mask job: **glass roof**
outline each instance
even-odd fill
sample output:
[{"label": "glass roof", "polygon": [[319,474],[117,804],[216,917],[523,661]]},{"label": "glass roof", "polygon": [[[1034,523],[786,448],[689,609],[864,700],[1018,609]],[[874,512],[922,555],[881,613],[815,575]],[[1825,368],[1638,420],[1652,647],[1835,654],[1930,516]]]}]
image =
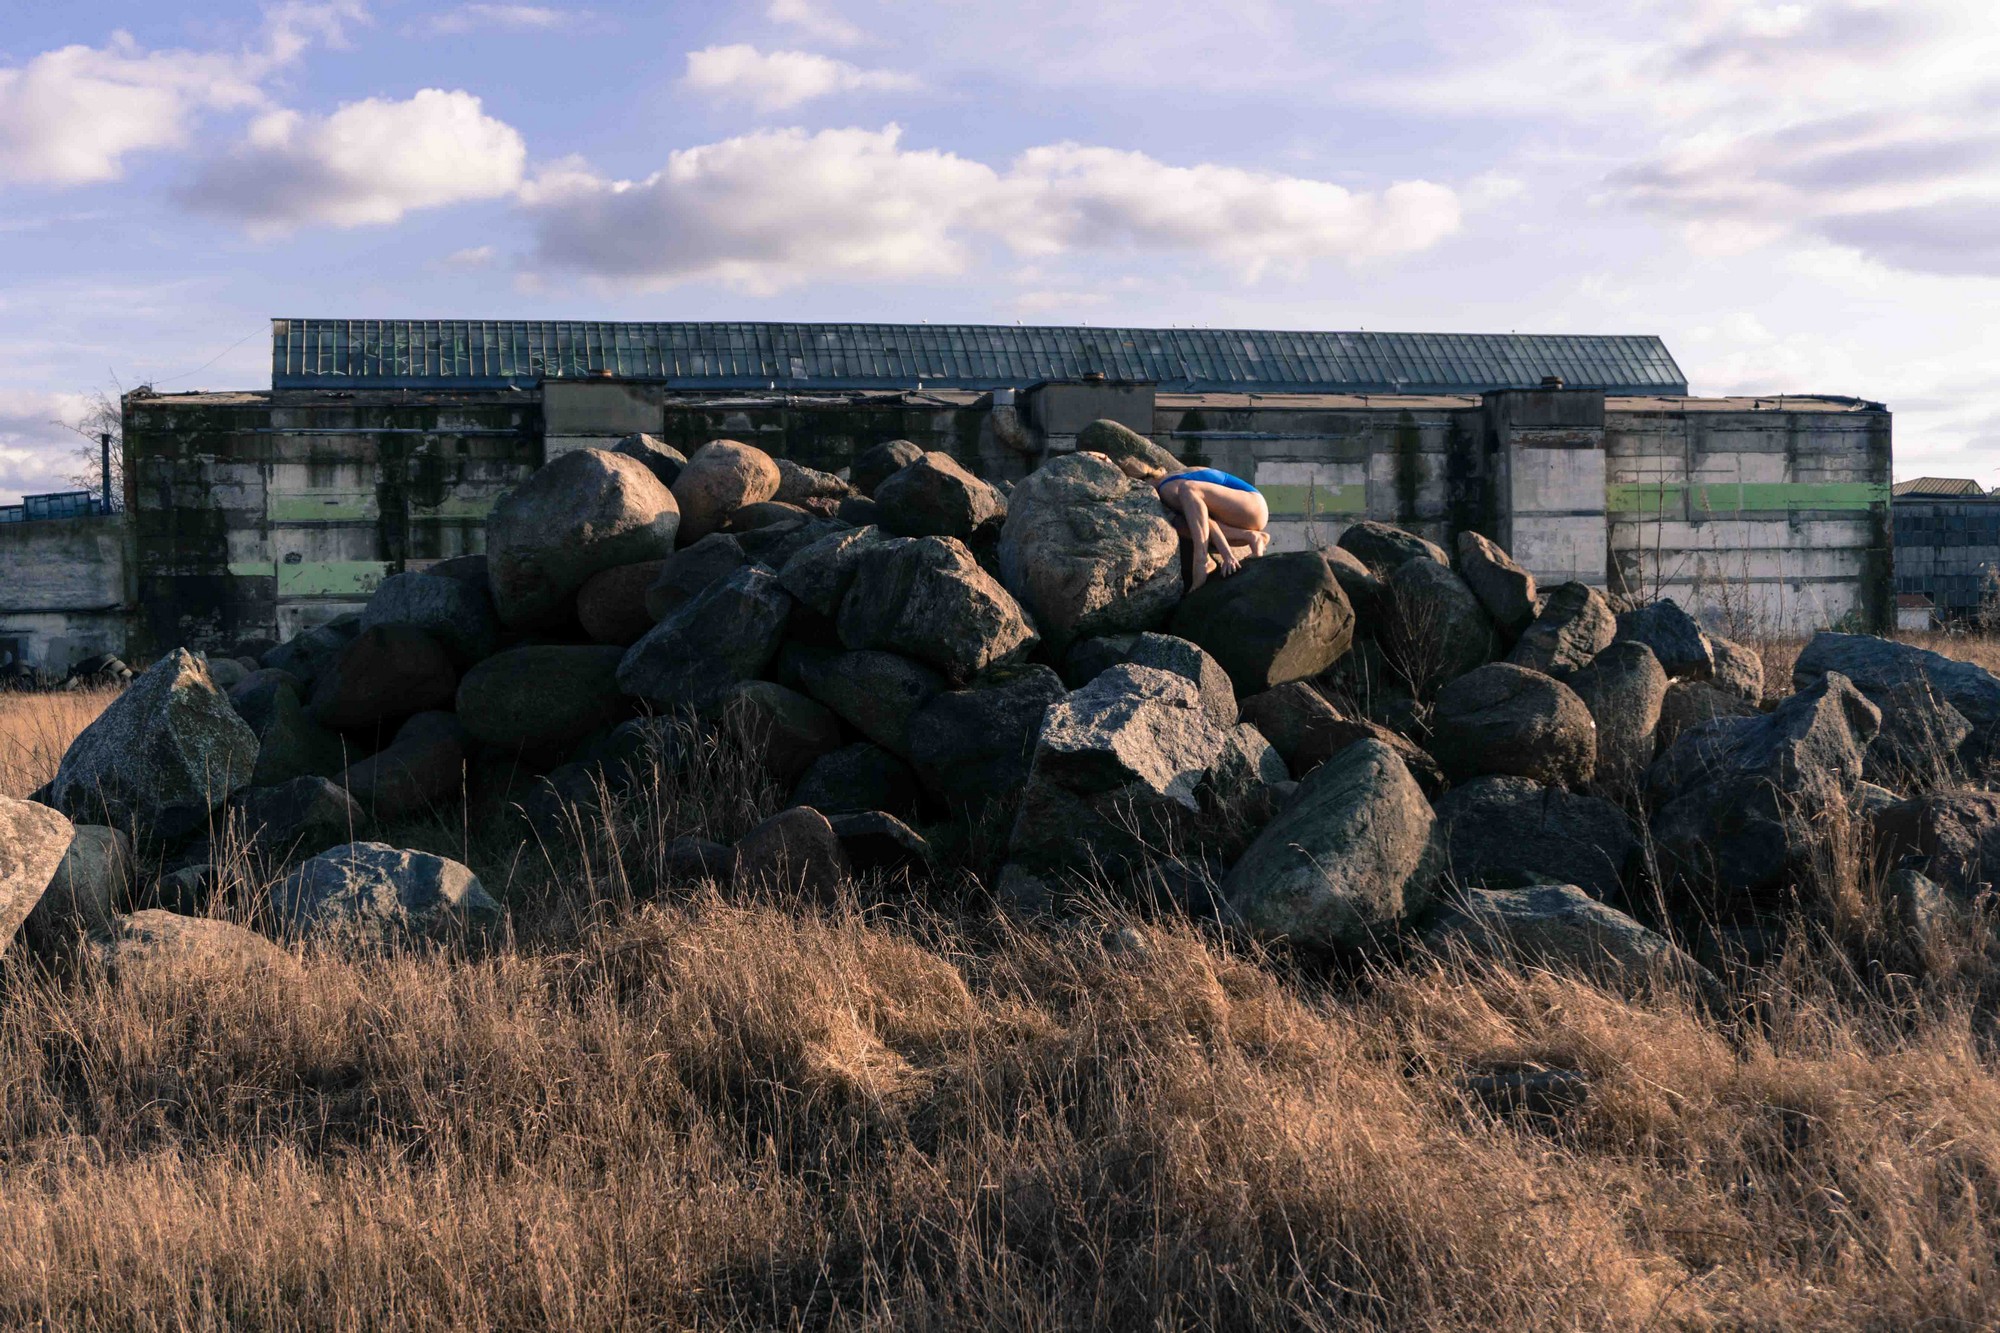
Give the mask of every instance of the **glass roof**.
[{"label": "glass roof", "polygon": [[1172,391],[1459,393],[1538,385],[1547,375],[1560,375],[1567,386],[1625,394],[1685,395],[1686,378],[1658,337],[1105,328],[1033,326],[668,322],[659,323],[278,319],[273,321],[273,388],[396,387],[495,387],[607,375],[693,389],[870,389],[1018,387],[1100,373],[1111,380],[1148,381]]}]

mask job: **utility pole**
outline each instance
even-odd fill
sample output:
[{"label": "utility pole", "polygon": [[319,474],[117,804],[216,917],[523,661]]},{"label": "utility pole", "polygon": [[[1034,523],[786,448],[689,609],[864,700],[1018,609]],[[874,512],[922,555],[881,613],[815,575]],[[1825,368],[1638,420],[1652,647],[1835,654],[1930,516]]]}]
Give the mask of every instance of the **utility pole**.
[{"label": "utility pole", "polygon": [[99,436],[101,449],[101,498],[102,512],[109,514],[112,509],[111,484],[111,433],[102,431]]}]

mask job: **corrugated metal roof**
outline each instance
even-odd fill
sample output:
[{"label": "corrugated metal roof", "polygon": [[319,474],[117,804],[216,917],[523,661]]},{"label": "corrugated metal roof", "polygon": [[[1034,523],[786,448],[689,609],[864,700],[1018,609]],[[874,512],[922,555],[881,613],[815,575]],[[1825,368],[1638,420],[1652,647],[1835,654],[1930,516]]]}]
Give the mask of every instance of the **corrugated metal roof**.
[{"label": "corrugated metal roof", "polygon": [[1986,495],[1985,491],[1974,479],[1921,477],[1893,484],[1894,496],[1968,498],[1979,498]]},{"label": "corrugated metal roof", "polygon": [[272,388],[389,387],[487,387],[609,375],[685,388],[994,388],[1102,374],[1111,380],[1148,381],[1178,391],[1461,393],[1538,385],[1546,375],[1560,375],[1567,386],[1625,394],[1686,394],[1686,378],[1658,337],[1390,333],[1008,326],[681,322],[656,323],[274,319]]}]

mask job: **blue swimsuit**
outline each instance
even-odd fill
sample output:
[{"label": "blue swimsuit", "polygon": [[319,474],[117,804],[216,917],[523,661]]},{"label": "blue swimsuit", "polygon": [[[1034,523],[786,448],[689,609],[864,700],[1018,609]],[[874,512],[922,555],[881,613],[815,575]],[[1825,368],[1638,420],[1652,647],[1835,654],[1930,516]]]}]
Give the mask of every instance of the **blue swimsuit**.
[{"label": "blue swimsuit", "polygon": [[1241,492],[1256,494],[1256,487],[1233,475],[1214,468],[1198,468],[1171,475],[1156,483],[1156,490],[1171,482],[1180,481],[1202,482]]}]

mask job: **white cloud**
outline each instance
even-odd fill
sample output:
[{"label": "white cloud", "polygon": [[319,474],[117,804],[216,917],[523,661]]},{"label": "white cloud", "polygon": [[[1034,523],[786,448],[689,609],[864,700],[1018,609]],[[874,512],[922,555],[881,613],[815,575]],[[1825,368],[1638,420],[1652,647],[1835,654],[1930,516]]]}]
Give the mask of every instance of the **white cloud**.
[{"label": "white cloud", "polygon": [[1318,260],[1364,261],[1428,248],[1458,227],[1459,205],[1451,189],[1423,181],[1399,182],[1378,193],[1355,193],[1332,183],[1211,165],[1175,168],[1135,152],[1067,144],[1028,150],[1004,171],[945,151],[904,149],[899,128],[762,131],[674,153],[663,170],[641,181],[607,181],[575,161],[547,171],[522,193],[536,219],[541,262],[656,288],[691,280],[713,280],[754,292],[771,292],[813,280],[914,279],[965,272],[980,243],[1002,242],[1020,255],[1065,256],[1086,252],[1181,252],[1220,262],[1249,280],[1273,270],[1297,272]]},{"label": "white cloud", "polygon": [[550,30],[584,19],[586,15],[543,6],[505,3],[467,3],[431,18],[422,25],[422,30],[435,35],[459,35],[482,30],[529,32]]},{"label": "white cloud", "polygon": [[490,267],[497,261],[499,254],[497,247],[489,245],[460,249],[445,257],[441,262],[444,267],[460,269],[474,269]]},{"label": "white cloud", "polygon": [[766,13],[771,21],[793,26],[820,40],[843,45],[858,41],[862,35],[856,27],[828,10],[817,0],[770,0]]},{"label": "white cloud", "polygon": [[711,47],[687,53],[683,85],[696,91],[747,102],[764,111],[783,110],[820,97],[842,92],[887,92],[912,90],[921,85],[913,76],[893,71],[864,69],[847,62],[808,52],[785,50],[763,52],[745,43]]},{"label": "white cloud", "polygon": [[185,197],[192,206],[241,221],[255,234],[273,236],[313,223],[345,227],[396,222],[409,211],[510,195],[521,184],[527,150],[517,130],[483,112],[480,99],[467,92],[424,89],[405,101],[372,99],[346,104],[325,118],[281,110],[259,117],[233,152],[209,162]]},{"label": "white cloud", "polygon": [[72,489],[69,476],[82,468],[76,455],[85,442],[61,423],[81,420],[90,406],[83,394],[0,388],[0,503],[17,503],[21,495]]},{"label": "white cloud", "polygon": [[296,59],[314,38],[337,43],[342,22],[362,19],[363,11],[349,0],[326,4],[291,3],[267,10],[261,46],[238,53],[142,49],[127,32],[115,32],[104,47],[73,45],[45,52],[19,66],[0,69],[0,181],[68,186],[115,180],[123,174],[126,158],[143,151],[184,147],[200,113],[263,106],[262,80]]}]

